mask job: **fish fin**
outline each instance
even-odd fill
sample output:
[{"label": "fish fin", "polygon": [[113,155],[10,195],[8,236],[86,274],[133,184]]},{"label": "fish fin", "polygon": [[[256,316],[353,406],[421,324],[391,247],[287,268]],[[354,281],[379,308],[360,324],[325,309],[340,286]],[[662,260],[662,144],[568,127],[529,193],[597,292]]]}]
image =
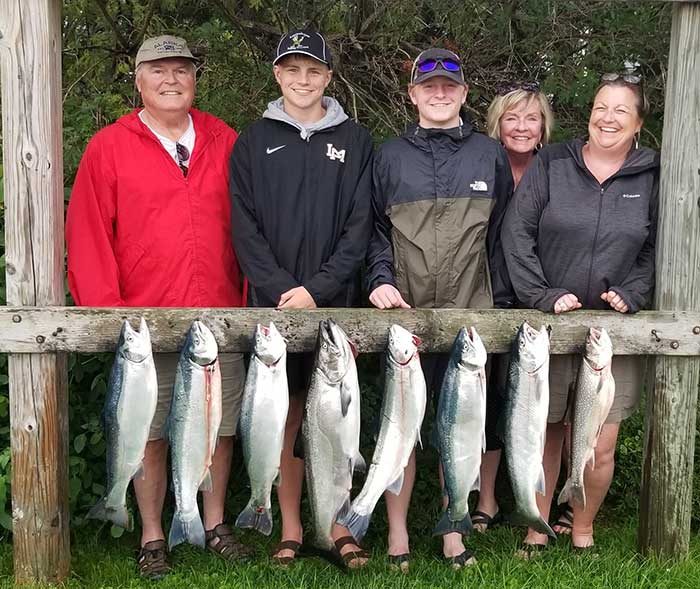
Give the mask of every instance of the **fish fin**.
[{"label": "fish fin", "polygon": [[558,504],[569,503],[570,505],[575,502],[578,503],[585,510],[586,503],[585,490],[583,486],[578,484],[570,477],[566,482],[559,495],[558,500]]},{"label": "fish fin", "polygon": [[281,469],[278,469],[277,473],[273,481],[273,485],[274,485],[278,487],[281,485],[282,476],[281,478]]},{"label": "fish fin", "polygon": [[141,479],[141,480],[145,479],[145,472],[143,462],[141,462],[135,472],[132,478],[133,479]]},{"label": "fish fin", "polygon": [[485,429],[486,428],[482,429],[482,444],[481,448],[482,454],[486,452],[487,451],[486,436]]},{"label": "fish fin", "polygon": [[422,451],[424,449],[421,436],[420,429],[418,430],[417,439],[417,445],[419,445]]},{"label": "fish fin", "polygon": [[359,542],[365,535],[369,525],[371,516],[371,513],[366,515],[361,515],[351,508],[344,517],[338,519],[337,522],[342,526],[346,527],[355,540]]},{"label": "fish fin", "polygon": [[536,484],[536,491],[541,495],[546,495],[545,486],[546,488],[545,481],[545,476],[544,469],[542,466]]},{"label": "fish fin", "polygon": [[273,521],[271,509],[260,506],[255,506],[251,498],[251,500],[240,514],[236,520],[235,525],[240,528],[245,529],[255,529],[267,537],[271,534],[273,527]]},{"label": "fish fin", "polygon": [[208,468],[204,477],[199,487],[199,491],[203,491],[212,492],[213,484],[210,470]]},{"label": "fish fin", "polygon": [[403,485],[404,479],[404,470],[402,470],[397,478],[387,487],[386,491],[388,491],[395,495],[399,495]]},{"label": "fish fin", "polygon": [[470,490],[471,491],[480,491],[480,473],[478,473],[476,478]]},{"label": "fish fin", "polygon": [[367,472],[367,467],[366,462],[359,452],[355,457],[353,467],[353,472],[359,472],[363,473]]},{"label": "fish fin", "polygon": [[123,504],[113,508],[106,505],[107,500],[107,496],[103,496],[90,510],[85,518],[90,519],[95,519],[112,522],[114,524],[129,531],[133,531],[133,519],[127,509],[126,505]]},{"label": "fish fin", "polygon": [[348,413],[348,409],[351,403],[352,398],[348,391],[346,386],[341,385],[340,390],[341,412],[343,417],[346,417]]},{"label": "fish fin", "polygon": [[303,460],[305,459],[305,454],[302,434],[301,432],[302,428],[299,428],[294,444],[293,449],[293,457]]},{"label": "fish fin", "polygon": [[336,522],[342,520],[346,518],[350,512],[351,506],[350,498],[348,494],[348,497],[344,500],[339,509],[336,515],[335,520]]},{"label": "fish fin", "polygon": [[595,450],[593,449],[592,448],[590,457],[586,464],[590,464],[590,466],[591,470],[595,470]]},{"label": "fish fin", "polygon": [[530,527],[540,533],[545,534],[554,539],[558,538],[555,533],[546,521],[541,517],[537,518],[539,519],[529,523]]},{"label": "fish fin", "polygon": [[468,512],[462,520],[451,520],[449,516],[449,510],[446,510],[432,532],[432,536],[441,536],[450,533],[457,532],[463,535],[468,535],[472,529],[472,524],[470,516]]},{"label": "fish fin", "polygon": [[192,520],[188,521],[184,521],[181,517],[181,512],[177,511],[173,517],[168,539],[169,551],[175,546],[185,542],[205,548],[205,530],[200,516],[198,512]]}]

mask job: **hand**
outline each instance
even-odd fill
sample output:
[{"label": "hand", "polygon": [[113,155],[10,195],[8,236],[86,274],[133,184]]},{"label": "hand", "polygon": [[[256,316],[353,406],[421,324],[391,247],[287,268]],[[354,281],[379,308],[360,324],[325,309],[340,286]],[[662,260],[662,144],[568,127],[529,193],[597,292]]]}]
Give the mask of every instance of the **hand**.
[{"label": "hand", "polygon": [[554,304],[554,313],[559,314],[577,309],[582,307],[582,306],[578,299],[574,294],[568,293],[559,298]]},{"label": "hand", "polygon": [[605,301],[615,310],[621,313],[627,313],[629,309],[627,305],[619,294],[611,290],[607,291],[609,292],[605,292],[600,295],[600,298]]},{"label": "hand", "polygon": [[383,284],[373,290],[369,297],[370,302],[376,307],[380,309],[401,308],[408,309],[412,308],[404,300],[398,290],[393,285],[387,284]]},{"label": "hand", "polygon": [[278,304],[278,308],[283,309],[315,309],[317,306],[313,298],[307,290],[302,285],[291,289],[283,293],[280,297]]}]

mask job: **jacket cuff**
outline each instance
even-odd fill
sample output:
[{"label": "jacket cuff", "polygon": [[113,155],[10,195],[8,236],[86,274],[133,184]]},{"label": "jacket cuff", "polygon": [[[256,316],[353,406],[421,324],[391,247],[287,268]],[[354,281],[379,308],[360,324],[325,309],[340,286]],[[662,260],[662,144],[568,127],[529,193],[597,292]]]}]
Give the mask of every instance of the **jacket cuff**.
[{"label": "jacket cuff", "polygon": [[620,296],[628,307],[628,313],[631,314],[638,312],[640,309],[640,305],[636,304],[631,297],[628,292],[621,288],[617,286],[611,286],[607,289],[614,292]]},{"label": "jacket cuff", "polygon": [[370,294],[377,288],[383,285],[388,285],[392,286],[397,289],[396,284],[393,278],[386,277],[382,277],[376,279],[370,283],[369,291],[368,294]]},{"label": "jacket cuff", "polygon": [[542,297],[535,303],[534,307],[540,311],[549,313],[554,312],[554,305],[557,300],[563,296],[571,293],[565,289],[559,289],[546,289]]}]

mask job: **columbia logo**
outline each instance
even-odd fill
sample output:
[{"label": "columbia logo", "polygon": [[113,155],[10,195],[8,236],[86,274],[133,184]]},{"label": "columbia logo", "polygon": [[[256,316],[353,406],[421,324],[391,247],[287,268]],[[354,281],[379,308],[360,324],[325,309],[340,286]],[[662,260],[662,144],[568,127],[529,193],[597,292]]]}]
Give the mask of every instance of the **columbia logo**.
[{"label": "columbia logo", "polygon": [[622,195],[623,198],[632,199],[636,198],[640,198],[641,195],[639,194],[626,194],[626,193]]}]

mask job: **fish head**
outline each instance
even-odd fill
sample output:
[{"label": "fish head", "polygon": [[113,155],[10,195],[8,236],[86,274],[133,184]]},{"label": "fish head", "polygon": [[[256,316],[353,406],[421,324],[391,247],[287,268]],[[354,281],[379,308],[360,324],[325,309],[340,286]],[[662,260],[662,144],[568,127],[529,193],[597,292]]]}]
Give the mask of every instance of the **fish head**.
[{"label": "fish head", "polygon": [[402,365],[407,364],[418,351],[418,346],[422,343],[419,338],[398,324],[395,324],[390,327],[388,341],[388,353],[390,358],[398,364]]},{"label": "fish head", "polygon": [[534,328],[524,321],[518,331],[513,348],[513,353],[518,359],[523,369],[529,373],[534,373],[545,364],[549,357],[549,329],[544,325],[539,331]]},{"label": "fish head", "polygon": [[218,347],[215,339],[209,328],[199,320],[195,320],[188,332],[184,349],[187,356],[194,363],[204,366],[211,364],[217,359],[218,353]]},{"label": "fish head", "polygon": [[141,318],[140,328],[138,332],[132,328],[128,320],[124,321],[120,335],[117,353],[121,355],[129,361],[136,363],[142,362],[152,354],[150,334],[148,327],[144,318]]},{"label": "fish head", "polygon": [[474,327],[468,328],[462,327],[458,334],[453,347],[453,354],[457,355],[456,359],[457,363],[471,370],[479,369],[485,366],[487,358],[487,353],[482,341]]},{"label": "fish head", "polygon": [[354,347],[345,333],[331,318],[320,322],[319,328],[316,363],[317,368],[328,382],[339,382],[345,375],[350,365],[354,360]]},{"label": "fish head", "polygon": [[596,370],[600,370],[611,364],[613,354],[612,343],[607,331],[603,328],[598,329],[591,326],[588,332],[586,340],[585,351],[585,356],[591,366]]},{"label": "fish head", "polygon": [[263,363],[269,366],[276,364],[283,356],[286,351],[286,341],[279,332],[273,322],[270,322],[268,326],[258,324],[256,329],[254,347],[254,353]]}]

